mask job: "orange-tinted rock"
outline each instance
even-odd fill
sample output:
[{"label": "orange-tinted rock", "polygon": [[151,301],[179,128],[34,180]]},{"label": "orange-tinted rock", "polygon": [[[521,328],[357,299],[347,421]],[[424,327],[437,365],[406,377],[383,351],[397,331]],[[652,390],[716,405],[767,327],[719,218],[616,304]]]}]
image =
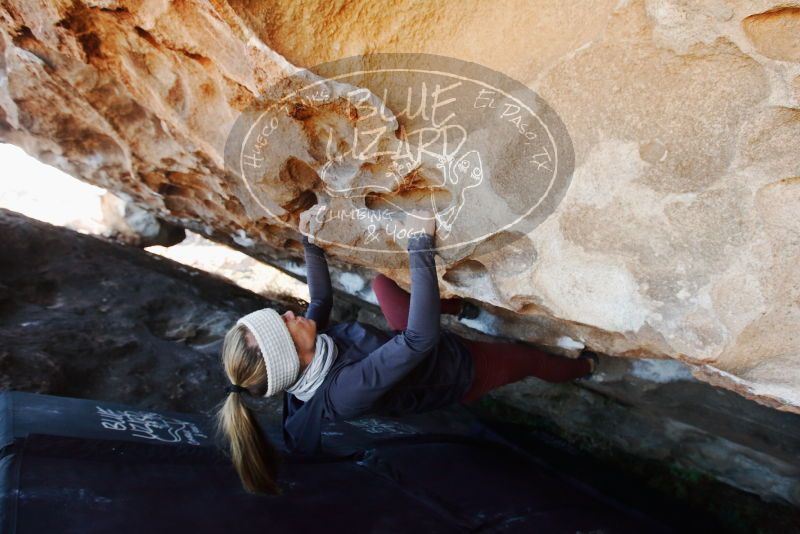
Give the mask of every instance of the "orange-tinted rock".
[{"label": "orange-tinted rock", "polygon": [[800,7],[784,7],[749,16],[743,22],[744,30],[759,52],[770,58],[783,61],[794,62],[800,61]]}]

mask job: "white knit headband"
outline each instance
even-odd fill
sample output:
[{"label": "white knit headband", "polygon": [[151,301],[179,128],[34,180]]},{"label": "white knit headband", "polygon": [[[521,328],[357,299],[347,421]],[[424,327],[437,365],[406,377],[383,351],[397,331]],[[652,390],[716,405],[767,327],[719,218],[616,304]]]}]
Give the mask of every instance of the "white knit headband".
[{"label": "white knit headband", "polygon": [[297,381],[299,370],[299,357],[294,342],[288,329],[280,314],[272,308],[266,308],[251,313],[239,319],[237,325],[241,324],[247,327],[252,333],[262,354],[266,368],[268,387],[265,397],[271,396],[285,390]]}]

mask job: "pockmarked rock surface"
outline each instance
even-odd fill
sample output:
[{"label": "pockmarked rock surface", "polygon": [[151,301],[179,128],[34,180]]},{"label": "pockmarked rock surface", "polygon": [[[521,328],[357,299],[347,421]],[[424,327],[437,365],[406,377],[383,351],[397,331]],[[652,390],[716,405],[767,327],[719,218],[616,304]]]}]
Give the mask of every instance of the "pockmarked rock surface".
[{"label": "pockmarked rock surface", "polygon": [[[0,9],[0,138],[75,176],[125,196],[163,219],[242,248],[258,258],[299,257],[299,215],[323,200],[358,206],[352,195],[330,196],[330,189],[353,188],[386,171],[384,159],[362,162],[350,173],[324,173],[331,154],[352,153],[349,135],[360,111],[346,97],[356,85],[327,83],[328,97],[290,108],[280,137],[272,138],[270,170],[262,175],[255,190],[225,164],[225,142],[239,115],[264,99],[279,100],[293,85],[279,83],[288,75],[317,82],[316,64],[375,52],[435,54],[482,65],[520,82],[540,96],[563,121],[575,153],[570,185],[549,217],[526,233],[500,232],[469,248],[441,255],[442,296],[458,294],[486,303],[500,320],[492,326],[497,333],[575,351],[584,346],[616,356],[678,359],[689,365],[696,377],[784,410],[800,412],[800,217],[800,85],[799,2],[650,0],[525,3],[521,2],[345,3],[232,0],[189,0],[181,2],[102,0],[32,4],[22,0],[5,0]],[[387,204],[414,205],[422,197],[452,202],[462,186],[452,183],[431,184],[425,168],[405,170],[395,188],[359,202],[376,211]],[[482,169],[494,195],[486,210],[472,209],[457,223],[469,230],[485,224],[490,213],[514,210],[530,176],[510,174],[497,164]],[[359,253],[333,243],[353,245],[364,236],[365,224],[355,219],[315,227],[331,257],[368,267]],[[403,127],[403,110],[386,106],[376,125],[390,126],[380,139],[389,142]],[[265,198],[277,204],[269,214],[255,199]],[[390,274],[408,286],[408,274],[400,268]],[[380,108],[382,94],[371,93],[367,102]]]}]

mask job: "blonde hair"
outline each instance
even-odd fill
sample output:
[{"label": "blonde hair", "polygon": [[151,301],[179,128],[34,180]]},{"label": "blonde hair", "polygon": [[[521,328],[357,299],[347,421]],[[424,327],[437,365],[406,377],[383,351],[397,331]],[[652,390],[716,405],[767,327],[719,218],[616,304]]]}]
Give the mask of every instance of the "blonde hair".
[{"label": "blonde hair", "polygon": [[[228,393],[217,414],[217,427],[219,432],[224,435],[229,444],[231,459],[245,489],[250,492],[276,495],[280,493],[276,480],[280,457],[276,449],[259,428],[253,411],[246,405],[241,396],[248,393]],[[236,325],[228,331],[223,342],[222,355],[223,366],[230,382],[262,395],[266,390],[267,384],[266,368],[259,348],[248,343],[247,339],[248,329],[243,325]]]}]

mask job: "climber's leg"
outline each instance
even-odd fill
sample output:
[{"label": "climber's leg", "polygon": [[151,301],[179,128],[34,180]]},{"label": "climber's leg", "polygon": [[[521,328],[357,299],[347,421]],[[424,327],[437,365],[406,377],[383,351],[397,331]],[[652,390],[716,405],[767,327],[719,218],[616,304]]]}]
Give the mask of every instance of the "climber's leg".
[{"label": "climber's leg", "polygon": [[575,359],[549,354],[532,347],[519,343],[500,343],[475,341],[462,338],[472,356],[475,368],[475,377],[472,386],[462,400],[467,403],[476,400],[492,389],[521,380],[526,377],[531,376],[551,382],[565,382],[585,376],[592,371],[592,363],[587,359]]},{"label": "climber's leg", "polygon": [[[380,306],[382,312],[392,330],[403,330],[407,327],[407,323],[410,304],[410,294],[385,275],[379,273],[372,282],[372,287]],[[461,309],[463,300],[458,298],[440,300],[441,313],[450,314],[457,314]]]}]

